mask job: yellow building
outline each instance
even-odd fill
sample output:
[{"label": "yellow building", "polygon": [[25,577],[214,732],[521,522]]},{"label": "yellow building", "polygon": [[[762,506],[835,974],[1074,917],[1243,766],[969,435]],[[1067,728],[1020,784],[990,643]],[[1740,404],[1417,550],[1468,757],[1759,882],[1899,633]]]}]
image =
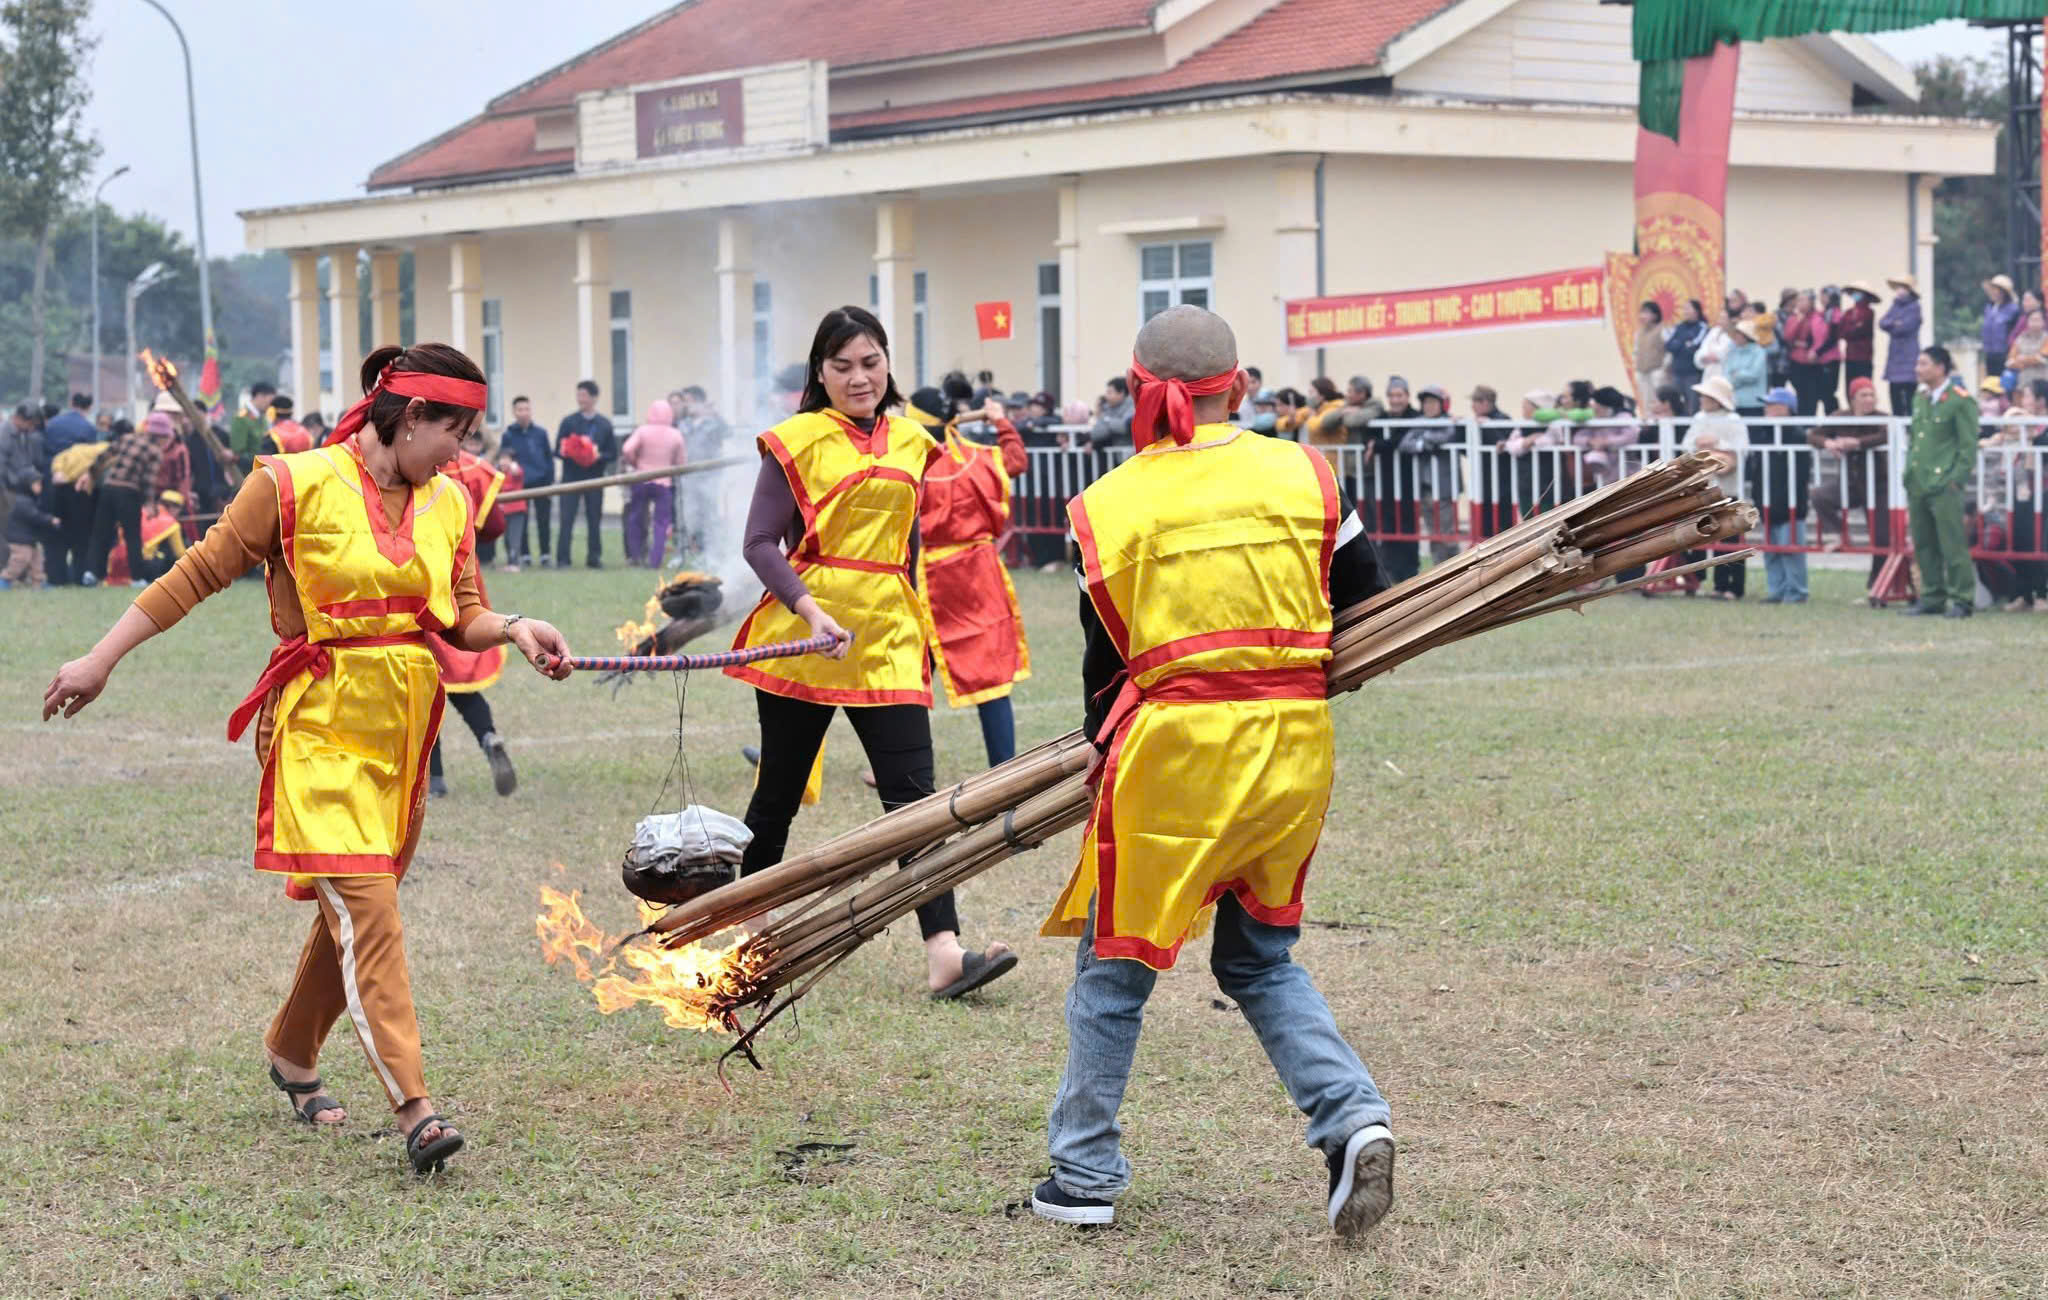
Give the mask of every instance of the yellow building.
[{"label": "yellow building", "polygon": [[[1610,332],[1596,324],[1351,345],[1286,353],[1283,301],[1317,294],[1424,288],[1595,264],[1630,243],[1636,68],[1629,55],[1629,9],[1585,0],[1072,0],[1036,5],[960,0],[875,0],[851,13],[821,0],[696,0],[665,12],[491,101],[483,114],[379,167],[363,196],[245,212],[248,245],[292,255],[295,386],[317,392],[320,318],[356,320],[356,277],[332,276],[326,302],[317,289],[318,258],[368,256],[375,339],[398,334],[400,249],[414,253],[416,334],[450,341],[485,359],[495,404],[524,391],[548,421],[570,408],[577,379],[597,378],[606,410],[630,419],[670,388],[701,382],[729,415],[755,413],[769,374],[803,356],[818,315],[841,302],[872,303],[891,332],[899,375],[928,383],[949,369],[993,369],[1000,384],[1090,400],[1123,367],[1144,316],[1177,301],[1222,311],[1271,385],[1356,373],[1514,392],[1576,376],[1625,380]],[[1908,115],[1918,94],[1910,74],[1862,37],[1820,36],[1744,47],[1728,196],[1729,282],[1754,294],[1912,271],[1932,285],[1932,188],[1945,176],[1993,171],[1993,126]],[[974,303],[1011,301],[1019,326],[1008,341],[977,342]],[[361,349],[354,329],[334,331],[334,372],[351,388]]]}]

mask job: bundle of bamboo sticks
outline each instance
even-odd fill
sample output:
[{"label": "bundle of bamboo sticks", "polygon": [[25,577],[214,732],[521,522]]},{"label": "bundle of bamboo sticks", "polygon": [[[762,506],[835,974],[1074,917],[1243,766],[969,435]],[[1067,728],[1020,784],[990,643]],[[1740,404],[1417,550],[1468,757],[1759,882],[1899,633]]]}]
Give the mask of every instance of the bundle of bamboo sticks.
[{"label": "bundle of bamboo sticks", "polygon": [[[722,1008],[729,1016],[752,1004],[765,1010],[741,1044],[840,960],[916,906],[1086,820],[1094,799],[1088,778],[1098,751],[1076,730],[984,773],[666,912],[646,930],[674,949],[783,909],[744,940],[746,976]],[[1431,649],[1504,625],[1630,589],[1650,579],[1585,589],[1624,571],[1740,536],[1757,522],[1754,507],[1725,497],[1714,482],[1715,462],[1703,453],[1663,462],[1521,523],[1415,578],[1337,614],[1328,671],[1330,695],[1345,693]],[[1748,551],[1733,551],[1657,577],[1747,558]],[[866,878],[901,858],[906,865],[867,883]],[[801,979],[807,981],[779,1005],[774,997]]]}]

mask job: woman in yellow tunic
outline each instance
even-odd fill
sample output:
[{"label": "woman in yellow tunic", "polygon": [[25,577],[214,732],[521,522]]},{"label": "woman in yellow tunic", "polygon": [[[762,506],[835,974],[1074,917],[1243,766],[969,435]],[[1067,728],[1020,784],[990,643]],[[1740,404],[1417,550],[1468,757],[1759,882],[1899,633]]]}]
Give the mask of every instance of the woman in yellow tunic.
[{"label": "woman in yellow tunic", "polygon": [[[759,437],[762,462],[747,523],[743,553],[767,590],[737,632],[734,649],[828,634],[840,643],[836,653],[727,668],[726,674],[755,686],[762,741],[757,783],[744,821],[754,833],[740,870],[746,875],[781,861],[791,825],[835,709],[844,706],[875,774],[884,810],[914,802],[935,790],[929,711],[932,703],[925,620],[910,575],[916,571],[920,489],[929,464],[943,452],[919,423],[887,412],[902,401],[890,373],[887,335],[874,315],[850,305],[827,313],[815,334],[798,412]],[[955,899],[950,892],[918,908],[933,997],[956,998],[1010,970],[1018,958],[1000,942],[979,953],[962,949]]]},{"label": "woman in yellow tunic", "polygon": [[549,677],[566,677],[567,646],[552,625],[487,610],[477,581],[471,498],[439,470],[482,416],[485,379],[472,360],[445,344],[379,348],[363,365],[364,398],[341,420],[327,446],[261,459],[216,527],[134,603],[87,655],[64,665],[45,693],[44,717],[72,716],[99,696],[120,659],[260,561],[266,564],[272,628],[280,641],[255,688],[229,721],[230,740],[255,719],[260,774],[254,866],[285,876],[287,896],[319,903],[291,990],[265,1037],[272,1079],[308,1123],[340,1124],[347,1112],[324,1093],[315,1066],[328,1031],[345,1013],[407,1136],[407,1156],[418,1173],[436,1169],[463,1144],[462,1134],[434,1111],[426,1089],[397,903],[397,887],[418,842],[427,764],[446,700],[427,638],[441,635],[474,652],[510,642]]}]

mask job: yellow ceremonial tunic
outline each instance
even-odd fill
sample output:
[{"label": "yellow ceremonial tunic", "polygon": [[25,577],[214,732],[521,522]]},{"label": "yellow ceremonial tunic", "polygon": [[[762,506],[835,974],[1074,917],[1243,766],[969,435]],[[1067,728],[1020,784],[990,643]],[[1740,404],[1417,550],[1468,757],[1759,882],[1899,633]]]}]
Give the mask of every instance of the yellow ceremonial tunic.
[{"label": "yellow ceremonial tunic", "polygon": [[[870,436],[834,410],[797,414],[759,437],[760,450],[781,466],[801,514],[803,533],[789,559],[820,607],[854,636],[848,655],[840,661],[814,655],[725,668],[726,674],[774,694],[829,705],[932,704],[925,617],[908,575],[909,538],[918,514],[921,483],[938,445],[922,427],[905,417],[883,417]],[[765,594],[737,632],[734,649],[806,639],[809,626],[770,594]]]},{"label": "yellow ceremonial tunic", "polygon": [[1329,801],[1334,759],[1324,677],[1332,625],[1327,582],[1339,524],[1339,494],[1329,465],[1313,448],[1205,424],[1187,447],[1158,442],[1101,478],[1068,507],[1089,599],[1126,663],[1128,676],[1103,733],[1106,755],[1080,859],[1042,933],[1079,935],[1096,900],[1096,954],[1167,969],[1218,898],[1231,891],[1253,918],[1279,927],[1299,924],[1303,884]]},{"label": "yellow ceremonial tunic", "polygon": [[998,447],[967,440],[949,427],[942,454],[935,458],[925,479],[922,505],[919,591],[932,633],[930,649],[951,706],[960,709],[1010,695],[1014,684],[1030,675],[1028,646],[1014,586],[995,543],[1011,521],[1010,482]]},{"label": "yellow ceremonial tunic", "polygon": [[411,830],[422,811],[427,759],[440,725],[445,699],[427,637],[456,623],[455,582],[475,547],[469,494],[443,474],[413,491],[413,502],[395,529],[386,516],[378,489],[359,459],[344,445],[258,459],[277,479],[284,572],[273,569],[268,580],[293,582],[305,617],[307,635],[280,643],[265,673],[229,725],[234,740],[275,689],[274,729],[259,788],[255,867],[288,875],[287,895],[310,900],[313,876],[403,873]]}]

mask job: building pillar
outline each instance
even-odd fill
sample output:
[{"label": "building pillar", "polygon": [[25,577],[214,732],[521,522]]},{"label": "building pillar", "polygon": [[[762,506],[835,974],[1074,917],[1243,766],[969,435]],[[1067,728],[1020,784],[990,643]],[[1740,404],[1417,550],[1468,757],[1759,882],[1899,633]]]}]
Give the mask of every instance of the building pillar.
[{"label": "building pillar", "polygon": [[474,237],[456,238],[449,246],[450,260],[449,298],[450,304],[450,326],[448,343],[481,365],[482,303],[481,241]]},{"label": "building pillar", "polygon": [[576,232],[576,270],[574,282],[578,331],[578,378],[593,380],[603,386],[610,384],[612,366],[610,316],[611,269],[608,228],[599,225],[579,227]]},{"label": "building pillar", "polygon": [[1924,346],[1931,340],[1940,341],[1934,333],[1938,305],[1935,275],[1935,249],[1939,241],[1935,231],[1935,194],[1941,179],[1915,174],[1910,199],[1912,210],[1910,224],[1914,233],[1912,273],[1918,282],[1922,301],[1923,334],[1916,346]]},{"label": "building pillar", "polygon": [[314,250],[293,250],[290,255],[289,318],[292,361],[290,394],[300,410],[316,409],[320,391],[320,365],[319,350],[321,297],[318,286],[318,252]]},{"label": "building pillar", "polygon": [[[1317,295],[1317,244],[1319,229],[1315,202],[1317,158],[1292,156],[1277,160],[1272,184],[1273,214],[1272,299],[1259,307],[1259,323],[1250,338],[1286,339],[1286,300]],[[1293,386],[1304,389],[1316,375],[1316,351],[1288,351],[1263,362],[1267,387]]]},{"label": "building pillar", "polygon": [[753,232],[750,217],[743,213],[721,214],[718,221],[716,274],[719,340],[718,400],[726,418],[740,428],[749,426],[759,395],[754,392],[756,364],[753,322],[754,298]]},{"label": "building pillar", "polygon": [[875,263],[878,289],[876,314],[891,342],[892,370],[898,377],[898,388],[905,388],[914,364],[913,326],[914,318],[914,201],[906,198],[884,199],[877,207]]},{"label": "building pillar", "polygon": [[401,253],[395,249],[376,249],[371,252],[369,274],[371,340],[373,348],[407,343],[401,336],[401,285],[400,281]]},{"label": "building pillar", "polygon": [[[348,244],[329,249],[328,308],[333,396],[340,409],[352,403],[363,359],[361,339],[360,294],[357,275],[359,248]],[[314,401],[300,409],[321,410],[317,393]]]},{"label": "building pillar", "polygon": [[1080,267],[1079,178],[1069,178],[1060,185],[1058,193],[1058,231],[1056,243],[1059,272],[1060,313],[1060,370],[1064,392],[1056,395],[1063,403],[1074,397],[1086,398],[1092,392],[1083,376],[1081,366],[1082,277]]}]

